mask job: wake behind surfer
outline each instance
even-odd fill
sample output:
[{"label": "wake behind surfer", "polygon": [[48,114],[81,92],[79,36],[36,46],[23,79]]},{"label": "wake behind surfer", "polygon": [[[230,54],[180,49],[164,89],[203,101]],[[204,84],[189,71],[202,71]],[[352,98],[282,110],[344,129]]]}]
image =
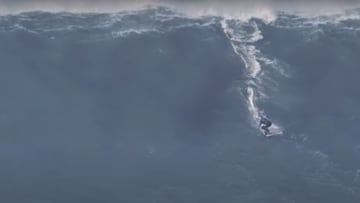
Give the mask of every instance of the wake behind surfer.
[{"label": "wake behind surfer", "polygon": [[271,134],[269,128],[272,124],[272,122],[270,120],[263,116],[262,115],[259,123],[259,127],[264,130],[264,135],[266,136]]}]

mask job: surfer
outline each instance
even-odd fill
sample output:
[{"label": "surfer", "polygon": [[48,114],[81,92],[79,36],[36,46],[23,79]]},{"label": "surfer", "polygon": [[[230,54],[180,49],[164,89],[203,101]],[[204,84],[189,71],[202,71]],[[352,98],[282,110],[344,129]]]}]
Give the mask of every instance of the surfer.
[{"label": "surfer", "polygon": [[263,116],[262,115],[259,123],[259,127],[264,130],[264,134],[265,136],[270,135],[270,131],[269,128],[272,124],[272,122],[270,120]]}]

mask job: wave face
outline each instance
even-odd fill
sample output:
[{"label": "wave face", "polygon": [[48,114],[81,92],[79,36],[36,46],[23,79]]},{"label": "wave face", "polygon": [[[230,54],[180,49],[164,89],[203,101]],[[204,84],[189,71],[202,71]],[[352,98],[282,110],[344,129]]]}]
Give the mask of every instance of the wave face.
[{"label": "wave face", "polygon": [[[194,18],[166,8],[160,7],[137,11],[99,14],[89,13],[82,14],[34,12],[0,16],[0,152],[2,161],[0,195],[1,202],[248,202],[355,202],[360,201],[360,139],[357,125],[360,120],[359,66],[360,62],[360,10],[354,9],[335,15],[328,15],[308,18],[280,12],[272,21],[256,18],[244,20],[212,16]],[[261,113],[266,115],[274,122],[271,131],[278,136],[267,139],[262,137],[257,125]]]}]

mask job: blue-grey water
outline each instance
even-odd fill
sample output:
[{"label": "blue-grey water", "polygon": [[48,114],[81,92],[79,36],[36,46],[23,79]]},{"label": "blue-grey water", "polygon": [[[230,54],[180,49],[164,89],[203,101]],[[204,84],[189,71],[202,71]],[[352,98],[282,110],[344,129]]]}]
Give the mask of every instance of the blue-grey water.
[{"label": "blue-grey water", "polygon": [[[224,18],[219,16],[190,17],[166,8],[151,8],[138,11],[103,14],[85,13],[81,14],[34,12],[0,16],[0,203],[79,203],[83,202],[176,203],[340,203],[360,203],[360,137],[358,125],[360,121],[360,10],[350,10],[342,14],[308,18],[279,12],[272,22],[257,18],[245,20]],[[266,139],[256,127],[258,111],[264,111],[278,129],[275,136]]]}]

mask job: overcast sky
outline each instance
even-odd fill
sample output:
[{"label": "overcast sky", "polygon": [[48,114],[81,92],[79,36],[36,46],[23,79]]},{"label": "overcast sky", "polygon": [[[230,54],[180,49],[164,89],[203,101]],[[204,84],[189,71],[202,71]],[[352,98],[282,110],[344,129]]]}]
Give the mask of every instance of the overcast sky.
[{"label": "overcast sky", "polygon": [[101,12],[106,11],[116,11],[139,8],[148,5],[160,5],[173,6],[180,9],[189,10],[192,12],[197,12],[205,13],[210,11],[223,14],[229,11],[232,13],[247,10],[257,10],[266,8],[272,10],[281,10],[285,9],[296,10],[310,9],[316,12],[332,9],[337,9],[347,7],[358,7],[360,4],[360,0],[0,0],[0,12],[15,12],[33,10],[66,11],[97,11]]}]

